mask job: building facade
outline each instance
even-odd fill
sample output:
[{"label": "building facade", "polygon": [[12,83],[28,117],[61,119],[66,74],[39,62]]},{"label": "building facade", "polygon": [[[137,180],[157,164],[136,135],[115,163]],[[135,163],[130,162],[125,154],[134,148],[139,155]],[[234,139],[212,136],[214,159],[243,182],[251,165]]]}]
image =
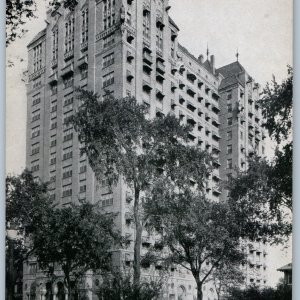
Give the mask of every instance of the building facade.
[{"label": "building facade", "polygon": [[[222,67],[217,70],[224,78],[219,86],[220,100],[220,135],[222,138],[220,142],[220,160],[221,164],[220,171],[220,176],[224,182],[231,176],[236,176],[237,170],[244,171],[247,169],[247,159],[255,154],[262,157],[265,156],[265,143],[266,133],[263,126],[264,122],[259,104],[258,103],[260,91],[260,87],[238,61]],[[266,245],[258,239],[256,242],[252,243],[245,241],[243,246],[248,258],[248,263],[243,266],[246,285],[254,284],[258,286],[264,286],[268,284],[267,279],[267,256]],[[224,188],[220,199],[226,200],[227,192]]]},{"label": "building facade", "polygon": [[[248,85],[249,78],[245,71],[239,82],[230,84],[229,65],[216,70],[214,55],[204,59],[203,54],[196,58],[177,42],[179,29],[168,14],[170,7],[167,0],[108,0],[86,1],[80,0],[73,11],[62,8],[47,11],[46,28],[37,35],[28,46],[29,62],[28,66],[27,147],[27,167],[33,172],[34,176],[50,183],[50,192],[52,199],[63,206],[82,198],[93,203],[101,201],[103,207],[118,213],[117,222],[123,235],[132,238],[132,247],[119,253],[119,260],[129,266],[133,260],[133,249],[134,231],[129,212],[132,206],[130,192],[125,185],[121,183],[111,191],[105,178],[96,179],[84,155],[80,155],[80,145],[75,131],[67,122],[79,105],[75,89],[79,87],[94,91],[104,98],[112,95],[117,98],[132,96],[149,107],[149,117],[170,113],[178,117],[183,124],[189,123],[195,127],[190,137],[191,142],[221,159],[215,162],[214,171],[206,188],[207,196],[216,201],[223,197],[219,185],[221,178],[226,178],[232,168],[226,168],[228,162],[231,158],[233,163],[246,169],[246,157],[250,150],[250,115],[243,124],[241,118],[240,107],[235,106],[241,98],[239,94],[243,88],[244,94],[244,120],[250,113],[248,90],[256,94],[253,82]],[[59,280],[52,286],[46,286],[45,279],[34,261],[25,264],[24,275],[24,300],[38,293],[49,295],[51,288],[58,296],[64,292]],[[196,293],[196,285],[191,274],[179,267],[171,273],[164,295],[165,299],[192,299]],[[232,158],[227,155],[229,144],[226,138],[230,126],[232,138],[240,141],[239,145],[244,146],[244,152],[240,152],[236,141],[232,140]],[[156,241],[145,232],[143,238],[143,251],[147,252],[147,247]],[[216,299],[216,294],[209,284],[206,288],[204,299]],[[153,266],[143,270],[144,278],[159,271],[159,266]],[[256,119],[255,102],[252,102],[253,129],[256,130]],[[229,90],[232,94],[232,112],[227,111]],[[94,284],[96,279],[88,275],[86,281],[90,286]],[[243,127],[244,141],[241,141],[239,130]],[[259,134],[255,132],[252,141],[257,140]],[[232,124],[226,123],[232,114]],[[263,151],[262,145],[259,151]]]}]

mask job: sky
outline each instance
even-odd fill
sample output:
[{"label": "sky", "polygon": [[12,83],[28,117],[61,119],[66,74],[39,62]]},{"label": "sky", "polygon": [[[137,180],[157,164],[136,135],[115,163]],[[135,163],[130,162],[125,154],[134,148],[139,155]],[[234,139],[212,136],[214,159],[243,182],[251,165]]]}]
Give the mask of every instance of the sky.
[{"label": "sky", "polygon": [[[293,37],[292,26],[293,0],[168,0],[171,7],[169,14],[180,29],[178,41],[197,57],[201,54],[205,55],[208,47],[210,54],[214,54],[217,68],[232,62],[236,60],[236,54],[238,50],[240,62],[252,77],[263,86],[272,79],[272,73],[279,82],[286,77],[288,64],[293,65],[292,57]],[[26,24],[27,34],[7,48],[7,59],[13,62],[15,66],[7,68],[6,95],[6,173],[19,173],[25,168],[26,104],[26,89],[22,78],[27,66],[27,53],[26,46],[35,35],[46,26],[45,19],[45,0],[37,0],[38,4],[37,18],[30,21]],[[270,249],[269,261],[270,265],[270,285],[276,284],[281,274],[275,270],[291,261],[291,248],[283,250],[281,246]],[[269,142],[267,150],[268,155],[272,155],[273,146]]]}]

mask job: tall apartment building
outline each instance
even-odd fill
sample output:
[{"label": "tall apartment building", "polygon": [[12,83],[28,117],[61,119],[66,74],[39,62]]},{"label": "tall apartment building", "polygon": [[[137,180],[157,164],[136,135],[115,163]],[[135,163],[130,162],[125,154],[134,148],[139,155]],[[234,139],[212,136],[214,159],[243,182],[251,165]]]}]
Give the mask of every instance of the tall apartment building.
[{"label": "tall apartment building", "polygon": [[[203,54],[196,58],[177,42],[179,29],[168,14],[170,7],[167,0],[108,0],[86,1],[81,0],[73,11],[62,8],[47,11],[46,28],[37,35],[28,46],[29,62],[28,68],[29,78],[28,84],[27,129],[27,166],[35,176],[49,182],[51,197],[62,206],[82,198],[93,203],[101,200],[102,206],[118,213],[118,222],[122,235],[132,238],[131,248],[117,252],[116,258],[129,267],[133,259],[133,249],[134,231],[129,212],[132,206],[129,189],[121,183],[111,191],[105,178],[97,180],[87,162],[87,158],[80,155],[80,146],[76,133],[67,121],[79,105],[76,97],[75,86],[95,91],[102,97],[112,95],[117,98],[132,96],[149,107],[149,115],[153,117],[162,114],[173,113],[184,123],[192,124],[195,128],[190,136],[191,143],[197,143],[201,148],[218,156],[220,154],[221,163],[216,162],[214,171],[206,188],[208,197],[216,201],[222,196],[219,187],[220,177],[226,178],[229,171],[224,167],[231,158],[233,164],[242,164],[250,150],[250,124],[260,126],[254,119],[245,116],[251,112],[256,119],[255,105],[250,109],[248,92],[255,93],[255,87],[244,70],[237,83],[231,83],[232,67],[241,65],[237,63],[216,70],[214,56],[204,59]],[[196,285],[191,274],[182,268],[178,267],[172,271],[164,295],[165,299],[192,299],[196,293]],[[26,264],[24,271],[24,298],[41,292],[45,286],[49,296],[51,287],[37,267],[36,263],[33,259]],[[142,249],[145,253],[149,245],[155,243],[155,239],[144,232]],[[156,274],[161,266],[152,266],[142,271],[144,277]],[[209,283],[205,288],[205,299],[215,299],[216,295]],[[232,132],[231,137],[232,141],[241,141],[232,143],[232,158],[226,155],[229,150],[228,135],[230,127]],[[59,278],[53,285],[58,294],[63,294],[63,286]],[[244,99],[244,123],[241,123],[241,105],[237,106],[237,100]],[[86,279],[90,286],[97,286],[98,279],[88,275]],[[232,112],[227,112],[230,102],[228,100],[231,91]],[[244,128],[244,137],[242,142],[240,128]],[[240,152],[240,145],[245,147],[244,153]],[[253,140],[260,136],[256,131]],[[240,97],[243,89],[244,96]]]},{"label": "tall apartment building", "polygon": [[[259,156],[265,156],[265,142],[266,134],[263,125],[264,122],[258,101],[259,99],[260,87],[246,71],[240,63],[237,61],[216,70],[224,77],[219,87],[220,99],[220,135],[222,138],[220,142],[220,160],[221,164],[220,171],[220,177],[225,181],[231,176],[235,176],[237,170],[244,171],[247,169],[247,159],[253,155],[254,153]],[[259,240],[254,243],[249,243],[244,240],[244,248],[247,254],[248,260],[248,264],[244,264],[245,284],[249,285],[254,284],[259,286],[263,286],[267,284],[267,257],[266,246]],[[223,190],[221,198],[225,200],[227,196],[227,191]]]}]

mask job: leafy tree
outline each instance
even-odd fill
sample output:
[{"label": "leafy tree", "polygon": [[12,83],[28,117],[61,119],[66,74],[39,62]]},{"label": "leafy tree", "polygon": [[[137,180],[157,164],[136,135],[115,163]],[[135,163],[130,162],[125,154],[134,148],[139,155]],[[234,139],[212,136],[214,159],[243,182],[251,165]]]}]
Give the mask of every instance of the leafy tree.
[{"label": "leafy tree", "polygon": [[[197,284],[197,299],[201,300],[203,296],[202,288],[205,283],[211,280],[214,272],[223,266],[227,266],[231,264],[235,265],[244,261],[244,255],[240,245],[240,229],[235,217],[227,203],[215,202],[206,199],[200,189],[194,189],[189,187],[187,177],[185,184],[181,186],[182,180],[176,180],[176,174],[172,180],[167,180],[163,178],[160,183],[156,183],[156,190],[152,199],[146,204],[145,209],[151,223],[160,235],[162,244],[171,253],[166,257],[161,257],[175,264],[180,265],[191,272]],[[184,160],[192,166],[193,162],[192,158]],[[180,166],[177,171],[182,174]],[[155,254],[160,255],[161,251],[157,251]],[[191,174],[191,179],[195,178]]]},{"label": "leafy tree", "polygon": [[6,181],[6,219],[7,225],[12,224],[18,232],[20,236],[24,234],[28,236],[42,224],[51,213],[54,206],[47,193],[47,184],[34,180],[32,173],[25,169],[20,176],[7,176]]},{"label": "leafy tree", "polygon": [[7,0],[6,3],[6,47],[12,42],[16,40],[16,38],[20,38],[27,31],[23,28],[22,28],[26,21],[34,17],[35,17],[36,7],[36,2],[33,0],[25,0],[27,1],[19,0]]},{"label": "leafy tree", "polygon": [[46,218],[51,213],[53,204],[52,203],[47,196],[47,185],[39,182],[35,181],[31,173],[26,169],[20,176],[7,176],[6,181],[6,227],[7,231],[13,230],[15,237],[11,238],[7,236],[6,239],[6,285],[8,293],[8,297],[12,297],[14,293],[14,287],[17,279],[22,274],[23,268],[23,263],[31,253],[31,249],[26,246],[24,238],[32,233],[43,224]]},{"label": "leafy tree", "polygon": [[43,225],[32,233],[31,238],[31,246],[41,269],[47,272],[50,276],[55,276],[56,265],[63,271],[65,284],[68,289],[70,295],[72,295],[73,290],[77,283],[79,278],[89,270],[95,271],[99,270],[106,271],[111,269],[111,249],[120,242],[119,236],[114,230],[114,218],[110,215],[106,215],[95,205],[88,203],[80,203],[79,205],[71,204],[69,206],[53,210],[52,214]]},{"label": "leafy tree", "polygon": [[244,275],[239,264],[235,264],[229,263],[230,264],[222,263],[221,263],[217,269],[212,273],[212,279],[218,298],[218,300],[222,299],[221,297],[229,293],[227,292],[234,287],[240,286],[244,281]]},{"label": "leafy tree", "polygon": [[30,255],[36,258],[41,269],[49,274],[49,276],[55,276],[55,272],[57,267],[61,268],[65,276],[65,283],[68,289],[70,296],[78,279],[88,270],[106,270],[110,269],[111,250],[113,246],[121,242],[119,235],[114,228],[114,216],[110,214],[104,214],[97,205],[83,202],[78,205],[73,204],[63,207],[56,207],[47,193],[47,185],[39,182],[35,180],[30,172],[25,170],[20,176],[9,176],[6,180],[6,201],[7,223],[14,224],[19,234],[19,240],[14,243],[14,250],[17,254],[15,262],[21,268],[22,262]]},{"label": "leafy tree", "polygon": [[266,120],[265,126],[269,133],[271,139],[275,141],[277,145],[275,152],[275,156],[274,160],[271,164],[271,169],[268,175],[270,179],[271,186],[274,191],[273,199],[272,202],[274,207],[280,207],[282,204],[292,210],[292,167],[293,145],[292,141],[293,107],[293,71],[292,67],[288,66],[288,77],[279,84],[278,84],[274,76],[271,84],[267,84],[263,91],[260,103],[262,107],[262,111],[263,115]]},{"label": "leafy tree", "polygon": [[231,289],[230,294],[226,299],[231,300],[292,300],[292,290],[290,286],[279,284],[275,289],[273,288],[264,288],[262,289],[257,286],[252,286],[246,289],[241,289],[237,288]]},{"label": "leafy tree", "polygon": [[[20,38],[28,31],[24,29],[24,26],[28,20],[32,19],[37,17],[37,0],[7,0],[6,3],[6,46],[10,45],[13,42],[18,38]],[[62,4],[66,8],[73,9],[79,3],[75,0],[66,0],[62,1],[56,0],[51,0],[47,1],[45,0],[45,5],[49,4],[51,8],[58,9]]]},{"label": "leafy tree", "polygon": [[133,285],[132,280],[132,276],[129,274],[118,272],[111,272],[105,276],[103,282],[100,286],[95,292],[99,299],[108,300],[131,300],[135,299],[142,300],[156,300],[160,299],[161,292],[163,287],[163,281],[159,278],[150,278],[150,281],[145,281],[141,280],[140,285],[137,287]]},{"label": "leafy tree", "polygon": [[249,160],[249,165],[247,171],[243,171],[237,172],[237,176],[230,179],[228,183],[229,195],[228,202],[239,218],[240,225],[244,230],[242,234],[244,238],[248,238],[252,241],[254,241],[258,238],[262,238],[265,242],[271,243],[280,243],[284,242],[291,232],[292,228],[291,221],[288,213],[285,211],[274,206],[273,200],[274,190],[271,186],[271,182],[273,179],[269,177],[270,172],[273,172],[272,167],[267,160],[255,156]]},{"label": "leafy tree", "polygon": [[260,101],[262,107],[262,111],[264,116],[266,120],[265,126],[269,132],[270,137],[274,139],[276,142],[278,144],[291,138],[292,124],[293,98],[293,70],[291,66],[288,66],[288,71],[287,69],[288,77],[280,83],[282,84],[278,84],[274,76],[272,82],[267,84],[262,93],[262,97]]},{"label": "leafy tree", "polygon": [[167,149],[172,149],[172,145],[180,145],[179,140],[188,142],[188,128],[180,125],[179,121],[174,117],[168,116],[151,120],[146,117],[148,112],[146,106],[138,104],[134,98],[115,99],[111,98],[99,101],[99,96],[90,91],[78,90],[78,97],[83,103],[72,121],[82,144],[82,152],[86,153],[90,164],[98,179],[107,178],[112,185],[123,179],[132,193],[133,203],[133,216],[135,229],[134,256],[133,268],[134,272],[134,285],[139,286],[141,267],[141,252],[142,232],[146,221],[143,215],[143,204],[148,197],[152,197],[152,184],[161,173],[165,165],[175,163],[175,161],[166,161],[164,155]]},{"label": "leafy tree", "polygon": [[292,166],[293,146],[291,134],[292,128],[293,83],[293,71],[291,67],[288,67],[288,77],[280,84],[277,83],[274,77],[272,82],[267,84],[262,93],[260,103],[265,121],[264,125],[268,131],[270,138],[276,143],[275,156],[270,162],[263,158],[255,157],[249,159],[249,166],[247,171],[243,172],[238,172],[237,176],[229,181],[228,187],[230,192],[229,199],[233,206],[237,203],[241,203],[237,207],[244,207],[240,212],[241,217],[247,224],[247,232],[244,234],[251,239],[258,235],[262,237],[267,241],[273,243],[282,243],[288,238],[292,230],[291,214],[292,208]]}]

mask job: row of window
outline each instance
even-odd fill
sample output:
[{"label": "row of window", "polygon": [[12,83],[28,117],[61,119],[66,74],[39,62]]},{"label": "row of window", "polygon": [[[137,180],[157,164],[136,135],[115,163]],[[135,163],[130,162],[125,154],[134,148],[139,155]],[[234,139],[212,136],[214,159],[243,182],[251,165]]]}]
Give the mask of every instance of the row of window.
[{"label": "row of window", "polygon": [[104,30],[111,27],[112,26],[116,23],[115,6],[115,0],[105,0],[103,4],[103,24]]},{"label": "row of window", "polygon": [[[65,24],[65,54],[74,50],[74,43],[75,23],[75,19],[73,15],[69,17],[69,19]],[[88,40],[88,9],[86,8],[82,10],[81,17],[81,43],[86,43]],[[53,60],[57,60],[58,56],[58,27],[55,27],[52,31],[52,58]]]}]

